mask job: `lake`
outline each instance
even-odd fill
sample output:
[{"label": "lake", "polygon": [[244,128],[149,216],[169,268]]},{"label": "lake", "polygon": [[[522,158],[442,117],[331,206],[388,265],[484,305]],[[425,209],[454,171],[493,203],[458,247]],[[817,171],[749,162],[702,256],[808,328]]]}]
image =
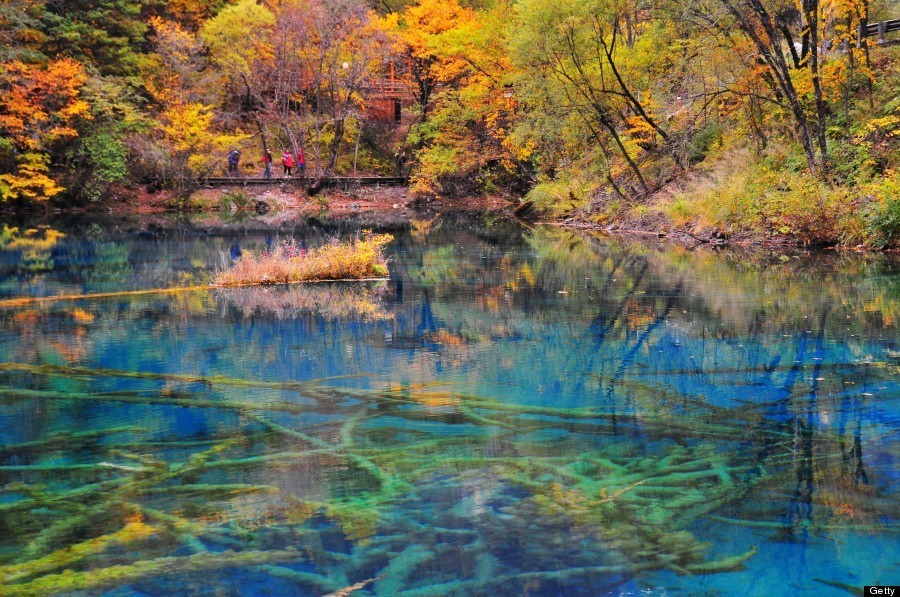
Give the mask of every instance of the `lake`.
[{"label": "lake", "polygon": [[[895,255],[700,249],[519,223],[496,216],[422,214],[408,225],[391,225],[389,280],[229,289],[206,288],[214,273],[244,254],[292,237],[308,247],[359,234],[359,224],[309,220],[271,230],[255,221],[213,225],[187,219],[142,224],[75,219],[0,227],[0,595],[323,595],[358,585],[352,595],[778,595],[845,595],[867,585],[900,585],[897,531],[900,439],[900,259]],[[30,298],[110,292],[106,297],[36,302]],[[185,288],[172,293],[132,293],[165,288]]]}]

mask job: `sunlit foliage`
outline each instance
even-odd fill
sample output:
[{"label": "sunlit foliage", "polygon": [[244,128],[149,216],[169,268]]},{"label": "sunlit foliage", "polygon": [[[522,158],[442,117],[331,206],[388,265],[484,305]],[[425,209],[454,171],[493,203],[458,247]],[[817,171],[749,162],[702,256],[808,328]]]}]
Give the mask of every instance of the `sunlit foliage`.
[{"label": "sunlit foliage", "polygon": [[[554,216],[574,215],[597,224],[612,222],[647,227],[650,214],[661,214],[660,227],[721,236],[738,229],[752,230],[753,207],[778,188],[800,189],[798,202],[808,211],[826,214],[832,234],[804,236],[801,240],[890,246],[898,241],[892,181],[898,168],[897,49],[856,38],[859,25],[894,16],[881,0],[700,0],[691,4],[637,0],[176,0],[93,0],[77,3],[11,0],[0,5],[0,91],[0,194],[6,199],[98,200],[114,194],[117,186],[136,182],[189,193],[200,177],[223,172],[228,152],[241,149],[245,174],[259,174],[263,152],[304,154],[308,193],[316,194],[333,174],[409,174],[412,192],[419,195],[528,194],[538,208]],[[725,171],[749,153],[744,177],[761,162],[771,173],[772,187],[748,189],[727,231],[698,204],[682,206],[672,183],[691,186],[699,169],[728,190]],[[834,196],[837,204],[859,203],[852,217],[833,212],[828,204]]]},{"label": "sunlit foliage", "polygon": [[348,280],[385,277],[388,273],[387,264],[382,248],[394,238],[388,234],[373,234],[369,233],[351,242],[343,243],[335,241],[309,251],[293,242],[287,242],[259,255],[246,254],[232,266],[215,277],[215,284],[221,286],[232,286],[270,284],[281,284],[325,280]]},{"label": "sunlit foliage", "polygon": [[50,150],[64,141],[78,136],[76,121],[80,118],[89,118],[88,105],[79,95],[87,77],[82,65],[72,59],[62,59],[43,66],[35,66],[15,60],[4,63],[0,75],[0,163],[0,199],[5,200],[22,198],[47,199],[63,190],[49,175]]}]

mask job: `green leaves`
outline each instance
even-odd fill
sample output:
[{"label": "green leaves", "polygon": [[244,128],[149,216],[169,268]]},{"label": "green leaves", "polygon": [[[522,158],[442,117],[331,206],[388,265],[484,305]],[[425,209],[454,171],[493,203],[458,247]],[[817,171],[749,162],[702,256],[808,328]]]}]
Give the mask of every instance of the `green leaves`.
[{"label": "green leaves", "polygon": [[275,17],[272,12],[254,0],[242,0],[241,2],[223,9],[218,15],[204,24],[199,34],[210,51],[210,59],[232,80],[248,74],[255,62],[271,58],[273,51],[273,41],[269,35],[275,24]]}]

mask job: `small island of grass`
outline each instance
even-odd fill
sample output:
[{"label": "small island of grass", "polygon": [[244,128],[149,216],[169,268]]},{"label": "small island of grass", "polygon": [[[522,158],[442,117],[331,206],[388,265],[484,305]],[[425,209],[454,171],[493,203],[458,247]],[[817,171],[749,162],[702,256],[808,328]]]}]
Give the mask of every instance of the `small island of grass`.
[{"label": "small island of grass", "polygon": [[394,239],[392,235],[366,233],[361,237],[342,244],[336,240],[318,248],[307,251],[293,240],[282,242],[272,250],[257,255],[247,252],[228,269],[217,274],[213,285],[222,286],[238,286],[294,283],[333,280],[358,280],[385,277],[388,273],[387,262],[383,252],[383,247]]}]

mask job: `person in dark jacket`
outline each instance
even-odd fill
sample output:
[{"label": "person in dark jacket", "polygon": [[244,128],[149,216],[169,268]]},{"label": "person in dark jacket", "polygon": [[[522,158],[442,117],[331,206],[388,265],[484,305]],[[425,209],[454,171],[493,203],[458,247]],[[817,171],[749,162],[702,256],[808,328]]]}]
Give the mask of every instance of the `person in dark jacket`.
[{"label": "person in dark jacket", "polygon": [[229,153],[228,158],[228,170],[229,174],[237,174],[238,172],[240,152],[236,149]]}]

